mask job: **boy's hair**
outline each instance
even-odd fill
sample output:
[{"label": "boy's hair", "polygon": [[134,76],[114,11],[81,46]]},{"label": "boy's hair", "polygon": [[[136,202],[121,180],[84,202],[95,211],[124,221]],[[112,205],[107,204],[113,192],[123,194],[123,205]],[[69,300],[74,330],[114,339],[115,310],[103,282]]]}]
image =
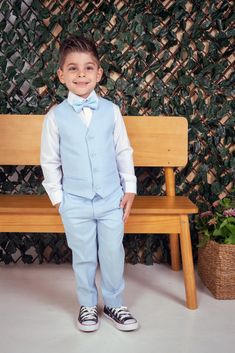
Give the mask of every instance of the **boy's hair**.
[{"label": "boy's hair", "polygon": [[97,49],[94,42],[91,40],[83,36],[71,35],[69,37],[64,40],[61,44],[59,51],[59,67],[62,68],[65,61],[66,57],[69,53],[76,52],[88,52],[92,54],[95,58],[96,59],[98,64],[99,64],[99,58],[98,54]]}]

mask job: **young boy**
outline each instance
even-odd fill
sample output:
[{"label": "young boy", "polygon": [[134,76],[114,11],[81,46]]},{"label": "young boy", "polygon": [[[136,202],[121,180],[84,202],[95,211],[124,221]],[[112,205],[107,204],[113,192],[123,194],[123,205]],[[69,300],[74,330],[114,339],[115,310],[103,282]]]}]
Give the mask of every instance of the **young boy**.
[{"label": "young boy", "polygon": [[100,65],[97,50],[93,42],[83,37],[72,35],[63,42],[60,48],[58,76],[61,83],[65,85],[69,91],[67,99],[50,110],[46,116],[43,127],[41,149],[41,164],[44,176],[43,185],[52,203],[58,210],[61,216],[65,231],[68,244],[72,251],[73,265],[76,280],[77,296],[81,307],[78,319],[78,328],[83,331],[93,331],[98,329],[99,325],[97,310],[98,295],[95,278],[98,260],[100,265],[101,277],[101,287],[104,304],[104,315],[112,321],[119,330],[130,331],[138,328],[138,322],[123,305],[122,294],[124,287],[124,253],[123,244],[124,224],[127,220],[136,191],[136,178],[134,172],[132,155],[133,151],[130,145],[124,123],[118,106],[107,100],[97,96],[94,90],[97,84],[101,79],[103,71]]}]

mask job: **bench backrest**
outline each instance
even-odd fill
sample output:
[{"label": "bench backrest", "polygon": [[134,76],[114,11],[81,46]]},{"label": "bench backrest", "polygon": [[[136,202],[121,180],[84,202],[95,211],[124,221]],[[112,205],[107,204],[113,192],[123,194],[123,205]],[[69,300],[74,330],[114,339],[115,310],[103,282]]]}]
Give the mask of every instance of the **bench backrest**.
[{"label": "bench backrest", "polygon": [[[134,166],[163,167],[165,172],[166,188],[167,195],[171,196],[175,196],[175,179],[173,167],[181,167],[187,165],[188,151],[188,126],[186,118],[180,117],[126,116],[124,118],[130,142],[134,150]],[[40,165],[40,150],[41,132],[44,115],[0,115],[0,165]]]},{"label": "bench backrest", "polygon": [[[188,127],[187,120],[182,117],[174,117],[126,116],[124,118],[127,129],[130,142],[134,150],[134,166],[176,167],[185,166],[187,162],[188,150]],[[41,131],[44,115],[0,115],[0,165],[40,165],[40,149]]]}]

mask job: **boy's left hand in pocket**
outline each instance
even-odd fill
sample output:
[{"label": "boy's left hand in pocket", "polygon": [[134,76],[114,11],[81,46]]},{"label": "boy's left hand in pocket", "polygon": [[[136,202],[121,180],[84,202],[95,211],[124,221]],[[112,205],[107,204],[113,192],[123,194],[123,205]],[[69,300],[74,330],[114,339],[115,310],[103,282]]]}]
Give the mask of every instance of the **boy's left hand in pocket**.
[{"label": "boy's left hand in pocket", "polygon": [[119,207],[124,209],[123,219],[124,223],[126,223],[130,213],[133,201],[135,197],[135,194],[133,193],[125,193],[122,199]]}]

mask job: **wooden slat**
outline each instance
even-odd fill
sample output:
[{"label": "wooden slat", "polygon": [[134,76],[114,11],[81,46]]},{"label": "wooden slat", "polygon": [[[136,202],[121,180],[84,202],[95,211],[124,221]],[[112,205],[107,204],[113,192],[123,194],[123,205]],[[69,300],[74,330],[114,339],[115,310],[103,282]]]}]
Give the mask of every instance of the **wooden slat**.
[{"label": "wooden slat", "polygon": [[12,195],[2,194],[0,197],[0,214],[9,212],[14,213],[26,213],[31,214],[56,214],[58,213],[55,207],[53,207],[47,195]]},{"label": "wooden slat", "polygon": [[131,212],[134,214],[158,214],[162,215],[167,213],[168,214],[188,214],[197,213],[198,211],[197,207],[188,199],[186,197],[180,196],[175,197],[169,196],[136,196],[133,203]]},{"label": "wooden slat", "polygon": [[[192,202],[185,197],[181,196],[174,197],[168,196],[136,196],[132,205],[131,214],[135,215],[146,214],[155,214],[162,215],[167,214],[171,215],[176,214],[188,214],[197,213],[198,209]],[[8,212],[12,213],[27,214],[31,215],[36,214],[40,215],[43,214],[56,214],[57,212],[56,208],[52,206],[50,201],[47,195],[0,195],[0,214]]]},{"label": "wooden slat", "polygon": [[[52,206],[50,201],[47,195],[0,195],[0,232],[58,232],[63,233],[64,231],[60,216],[56,208]],[[161,233],[180,232],[179,214],[197,213],[196,207],[188,200],[184,197],[166,197],[136,196],[132,207],[131,214],[125,228],[125,233]]]},{"label": "wooden slat", "polygon": [[188,125],[187,120],[183,117],[165,117],[143,116],[139,117],[135,115],[130,117],[125,117],[125,122],[130,140],[132,146],[134,150],[134,162],[135,166],[148,166],[161,167],[184,166],[187,164],[188,146]]},{"label": "wooden slat", "polygon": [[39,214],[15,213],[9,213],[0,213],[0,232],[22,232],[31,233],[29,232],[36,233],[64,233],[63,225],[59,213],[51,214],[47,215],[46,213]]},{"label": "wooden slat", "polygon": [[[134,150],[134,162],[135,166],[153,166],[158,167],[185,166],[187,162],[187,131],[188,127],[186,118],[180,117],[172,117],[126,116],[124,118],[131,144]],[[0,165],[40,165],[40,150],[41,132],[44,115],[0,115]]]},{"label": "wooden slat", "polygon": [[40,115],[0,115],[0,165],[40,165],[40,152],[41,132],[44,116]]},{"label": "wooden slat", "polygon": [[162,234],[168,234],[174,232],[178,233],[181,231],[180,224],[180,215],[169,215],[139,214],[135,214],[131,213],[125,226],[125,233],[129,233],[148,234],[148,233],[155,234],[159,233]]},{"label": "wooden slat", "polygon": [[[1,232],[10,232],[43,233],[64,233],[64,228],[59,214],[52,214],[48,215],[44,213],[40,215],[32,214],[29,216],[28,214],[10,213],[0,213],[0,226]],[[168,216],[160,215],[162,216],[150,215],[133,215],[131,214],[128,219],[128,221],[125,225],[125,233],[137,233],[141,234],[152,233],[159,233],[166,234],[175,231],[180,232],[179,216]]]}]

